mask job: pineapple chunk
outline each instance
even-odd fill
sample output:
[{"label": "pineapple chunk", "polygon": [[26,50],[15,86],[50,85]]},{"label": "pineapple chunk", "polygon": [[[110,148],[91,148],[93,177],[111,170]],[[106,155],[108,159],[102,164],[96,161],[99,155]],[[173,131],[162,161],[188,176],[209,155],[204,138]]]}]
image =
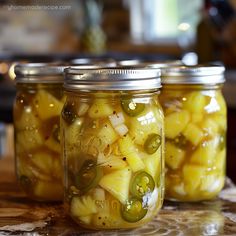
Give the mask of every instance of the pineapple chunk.
[{"label": "pineapple chunk", "polygon": [[44,141],[43,137],[41,133],[38,129],[28,129],[30,130],[25,130],[21,131],[16,134],[16,142],[17,152],[25,152],[38,148],[43,145]]},{"label": "pineapple chunk", "polygon": [[49,182],[39,181],[34,186],[34,195],[38,197],[38,198],[50,200],[57,201],[61,201],[63,197],[63,190],[62,183],[53,182]]},{"label": "pineapple chunk", "polygon": [[31,129],[35,129],[40,126],[40,121],[38,117],[37,118],[33,112],[31,107],[28,107],[24,109],[21,115],[20,119],[16,120],[14,120],[14,124],[16,129],[19,130],[25,130],[31,128]]},{"label": "pineapple chunk", "polygon": [[58,153],[59,155],[61,152],[61,148],[60,143],[55,140],[51,135],[45,142],[45,145],[51,150]]},{"label": "pineapple chunk", "polygon": [[123,113],[121,112],[117,113],[116,113],[109,116],[109,119],[111,123],[114,128],[117,126],[121,125],[121,124],[125,123],[125,119]]},{"label": "pineapple chunk", "polygon": [[226,116],[221,114],[215,113],[217,114],[212,114],[211,116],[212,120],[214,120],[217,125],[218,125],[220,130],[226,130],[227,126],[227,123]]},{"label": "pineapple chunk", "polygon": [[96,200],[100,201],[104,201],[105,199],[105,192],[102,188],[98,188],[98,187],[93,190],[94,191],[93,194],[93,198]]},{"label": "pineapple chunk", "polygon": [[217,135],[219,131],[219,127],[215,120],[211,119],[212,118],[208,118],[206,119],[205,119],[201,125],[201,127],[206,134],[212,137],[216,136]]},{"label": "pineapple chunk", "polygon": [[186,193],[193,196],[197,193],[198,189],[199,188],[202,181],[202,180],[204,181],[206,174],[206,169],[207,168],[196,165],[190,164],[186,164],[183,168],[183,176],[184,180],[185,188]]},{"label": "pineapple chunk", "polygon": [[212,192],[215,193],[219,192],[223,187],[224,183],[224,176],[219,174],[217,171],[211,171],[210,173],[206,173],[208,174],[204,177],[204,181],[201,182],[200,190],[212,193]]},{"label": "pineapple chunk", "polygon": [[191,121],[194,123],[198,123],[202,121],[204,116],[203,113],[191,113]]},{"label": "pineapple chunk", "polygon": [[173,169],[174,170],[179,169],[182,164],[184,160],[185,156],[185,151],[177,147],[173,144],[169,142],[166,142],[166,147],[165,145],[166,151],[165,158],[165,162],[169,168]]},{"label": "pineapple chunk", "polygon": [[186,194],[184,187],[184,183],[182,182],[176,185],[174,185],[173,189],[175,193],[179,194],[177,195],[185,196]]},{"label": "pineapple chunk", "polygon": [[41,151],[36,153],[31,157],[31,159],[32,163],[43,172],[49,174],[53,171],[53,159],[50,154],[46,152]]},{"label": "pineapple chunk", "polygon": [[93,217],[93,225],[97,226],[96,227],[108,229],[106,228],[119,228],[122,223],[121,217],[120,215],[116,215],[112,212],[102,212]]},{"label": "pineapple chunk", "polygon": [[215,139],[208,141],[203,142],[195,151],[190,158],[190,162],[192,163],[201,165],[211,167],[214,163],[215,158],[217,149],[218,142],[216,137]]},{"label": "pineapple chunk", "polygon": [[113,172],[103,176],[99,183],[99,185],[107,191],[113,196],[117,199],[123,204],[128,200],[129,189],[129,185],[131,177],[131,169],[127,167],[126,168],[119,170],[117,170]]},{"label": "pineapple chunk", "polygon": [[137,171],[145,168],[145,166],[142,160],[137,152],[133,143],[132,140],[129,135],[126,135],[118,140],[118,144],[121,152],[124,157],[126,157],[128,163],[132,170],[132,171],[136,172]]},{"label": "pineapple chunk", "polygon": [[45,144],[49,149],[60,154],[61,152],[60,138],[59,133],[60,132],[59,129],[59,125],[57,124],[55,124],[52,129],[51,132],[51,133],[47,140],[46,138]]},{"label": "pineapple chunk", "polygon": [[145,165],[145,171],[151,175],[157,184],[158,183],[159,183],[161,172],[161,153],[162,152],[158,151],[157,152],[151,155],[144,153],[140,154],[142,155],[142,159]]},{"label": "pineapple chunk", "polygon": [[204,133],[202,131],[199,127],[192,123],[189,123],[183,132],[183,134],[186,138],[188,140],[194,145],[197,146],[203,138],[204,137]]},{"label": "pineapple chunk", "polygon": [[130,118],[130,134],[134,139],[135,144],[142,145],[143,145],[147,138],[149,134],[154,132],[155,133],[160,134],[161,130],[162,123],[160,121],[160,117],[152,111],[149,111],[143,115],[134,118]]},{"label": "pineapple chunk", "polygon": [[46,91],[44,90],[39,90],[33,100],[34,108],[35,106],[38,116],[39,114],[40,119],[45,120],[52,117],[61,115],[60,114],[63,106],[63,103],[58,100],[52,95]]},{"label": "pineapple chunk", "polygon": [[92,215],[87,215],[89,216],[83,216],[79,217],[79,220],[83,223],[89,225],[90,224],[92,219]]},{"label": "pineapple chunk", "polygon": [[80,103],[78,108],[77,115],[80,117],[85,115],[89,108],[89,105],[86,103]]},{"label": "pineapple chunk", "polygon": [[116,141],[119,137],[113,128],[110,123],[107,122],[103,124],[101,129],[99,130],[98,135],[98,136],[102,141],[104,145],[110,145]]},{"label": "pineapple chunk", "polygon": [[111,156],[106,157],[101,153],[99,153],[97,163],[101,166],[103,166],[109,170],[120,169],[122,169],[126,167],[127,165],[126,161],[122,160],[120,157],[113,155],[109,155]]},{"label": "pineapple chunk", "polygon": [[129,130],[128,129],[126,125],[125,124],[121,124],[121,125],[116,126],[115,129],[117,133],[121,136],[122,136],[128,133]]},{"label": "pineapple chunk", "polygon": [[16,161],[17,159],[16,165],[17,163],[16,171],[17,169],[17,175],[19,176],[23,175],[29,177],[30,179],[34,177],[34,175],[31,170],[33,168],[29,168],[30,163],[28,162],[30,161],[26,160],[19,156],[16,156]]},{"label": "pineapple chunk", "polygon": [[214,166],[219,172],[223,172],[223,173],[225,172],[226,158],[226,149],[224,148],[223,150],[218,153],[217,154],[215,158]]},{"label": "pineapple chunk", "polygon": [[190,119],[189,111],[183,110],[182,111],[176,112],[169,115],[165,117],[165,136],[172,139],[174,138],[178,135],[184,130],[188,123]]},{"label": "pineapple chunk", "polygon": [[206,97],[200,92],[192,92],[186,95],[186,100],[183,104],[184,109],[185,109],[191,112],[198,113],[203,113],[206,105]]},{"label": "pineapple chunk", "polygon": [[88,196],[77,197],[73,197],[71,203],[70,209],[72,216],[77,217],[84,217],[92,215],[97,213],[97,208],[95,202],[92,198],[92,197],[88,195]]},{"label": "pineapple chunk", "polygon": [[227,112],[227,108],[225,100],[221,92],[219,90],[216,95],[216,99],[219,106],[220,106],[219,113],[223,115],[224,116],[225,116]]},{"label": "pineapple chunk", "polygon": [[110,105],[108,100],[104,99],[95,99],[94,102],[90,108],[89,107],[88,113],[89,117],[94,118],[100,118],[107,117],[113,113],[113,109]]}]

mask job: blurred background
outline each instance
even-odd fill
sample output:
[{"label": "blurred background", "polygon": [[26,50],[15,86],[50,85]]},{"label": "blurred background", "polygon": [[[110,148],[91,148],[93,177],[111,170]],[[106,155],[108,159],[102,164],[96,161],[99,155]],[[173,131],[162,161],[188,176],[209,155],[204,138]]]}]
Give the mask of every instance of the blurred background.
[{"label": "blurred background", "polygon": [[14,65],[18,62],[45,62],[55,60],[69,61],[78,58],[113,58],[119,60],[133,59],[156,60],[182,59],[186,64],[193,64],[214,61],[223,62],[226,67],[226,81],[223,91],[228,105],[228,135],[227,139],[228,157],[227,174],[236,181],[234,168],[236,160],[236,38],[236,0],[127,0],[28,0],[6,1],[0,0],[0,147],[0,152],[4,153],[6,140],[7,127],[12,124],[12,105],[15,97],[14,76]]}]

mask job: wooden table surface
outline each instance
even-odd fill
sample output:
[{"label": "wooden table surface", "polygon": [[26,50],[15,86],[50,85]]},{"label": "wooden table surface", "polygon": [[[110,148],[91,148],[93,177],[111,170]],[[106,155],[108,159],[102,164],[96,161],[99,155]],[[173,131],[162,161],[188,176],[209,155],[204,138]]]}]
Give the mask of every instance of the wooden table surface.
[{"label": "wooden table surface", "polygon": [[[0,159],[0,235],[63,235],[112,235],[166,235],[170,236],[179,235],[189,235],[193,236],[204,235],[236,235],[236,189],[232,183],[227,185],[231,186],[222,192],[221,191],[220,197],[212,201],[208,201],[194,204],[188,203],[180,203],[166,202],[157,217],[151,222],[141,228],[131,230],[99,231],[90,231],[79,227],[64,213],[62,204],[54,204],[38,203],[28,200],[20,190],[15,180],[14,169],[14,162],[13,155]],[[221,199],[226,197],[228,200]]]}]

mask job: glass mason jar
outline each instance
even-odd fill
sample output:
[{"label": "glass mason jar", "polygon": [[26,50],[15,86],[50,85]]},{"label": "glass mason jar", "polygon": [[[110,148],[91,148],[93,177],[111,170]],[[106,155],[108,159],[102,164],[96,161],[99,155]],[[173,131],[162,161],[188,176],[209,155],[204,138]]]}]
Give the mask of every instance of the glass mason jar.
[{"label": "glass mason jar", "polygon": [[60,115],[65,98],[63,95],[63,74],[64,66],[59,66],[47,64],[35,63],[20,64],[15,67],[17,92],[14,107],[15,148],[16,170],[18,180],[20,185],[26,194],[32,199],[40,201],[59,201],[63,200],[62,169],[60,153],[61,153],[60,138]]},{"label": "glass mason jar", "polygon": [[220,66],[189,66],[173,67],[162,69],[162,80],[163,86],[160,97],[160,102],[163,108],[165,117],[165,160],[166,168],[165,179],[166,187],[165,198],[172,200],[185,201],[196,201],[212,199],[220,192],[224,185],[225,177],[226,145],[226,105],[221,90],[224,81],[224,67]]},{"label": "glass mason jar", "polygon": [[65,176],[64,182],[65,186],[65,205],[70,216],[81,226],[93,229],[110,229],[131,228],[140,226],[152,219],[162,206],[164,186],[163,157],[163,113],[158,101],[160,82],[160,70],[136,69],[102,69],[79,76],[80,70],[72,69],[65,69],[65,88],[67,99],[62,111],[61,121]]}]

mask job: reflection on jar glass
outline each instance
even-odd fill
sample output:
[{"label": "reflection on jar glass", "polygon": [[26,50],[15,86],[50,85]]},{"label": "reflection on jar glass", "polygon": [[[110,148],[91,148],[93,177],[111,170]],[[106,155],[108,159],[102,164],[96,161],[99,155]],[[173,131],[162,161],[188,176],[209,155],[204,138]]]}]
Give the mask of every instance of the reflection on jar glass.
[{"label": "reflection on jar glass", "polygon": [[223,97],[221,91],[222,84],[224,80],[223,74],[224,68],[220,66],[206,66],[198,67],[176,67],[163,69],[163,88],[161,93],[160,100],[165,116],[165,136],[166,140],[165,145],[166,181],[166,190],[165,197],[169,199],[183,201],[198,201],[214,198],[224,186],[225,174],[226,144],[226,105]]},{"label": "reflection on jar glass", "polygon": [[151,220],[161,208],[163,199],[163,115],[158,100],[158,90],[160,86],[159,70],[154,71],[139,69],[111,69],[95,71],[82,77],[78,76],[79,70],[73,69],[67,69],[65,87],[67,99],[62,111],[61,121],[62,127],[62,137],[65,172],[65,199],[67,211],[77,223],[87,228],[98,229],[131,228],[139,226]]},{"label": "reflection on jar glass", "polygon": [[60,140],[60,115],[65,98],[63,95],[62,82],[63,84],[63,66],[50,66],[46,64],[22,64],[15,67],[17,88],[17,92],[14,107],[15,148],[16,170],[17,175],[20,186],[29,197],[35,200],[44,201],[61,201],[63,196],[62,177],[62,168],[60,155],[61,151]]}]

